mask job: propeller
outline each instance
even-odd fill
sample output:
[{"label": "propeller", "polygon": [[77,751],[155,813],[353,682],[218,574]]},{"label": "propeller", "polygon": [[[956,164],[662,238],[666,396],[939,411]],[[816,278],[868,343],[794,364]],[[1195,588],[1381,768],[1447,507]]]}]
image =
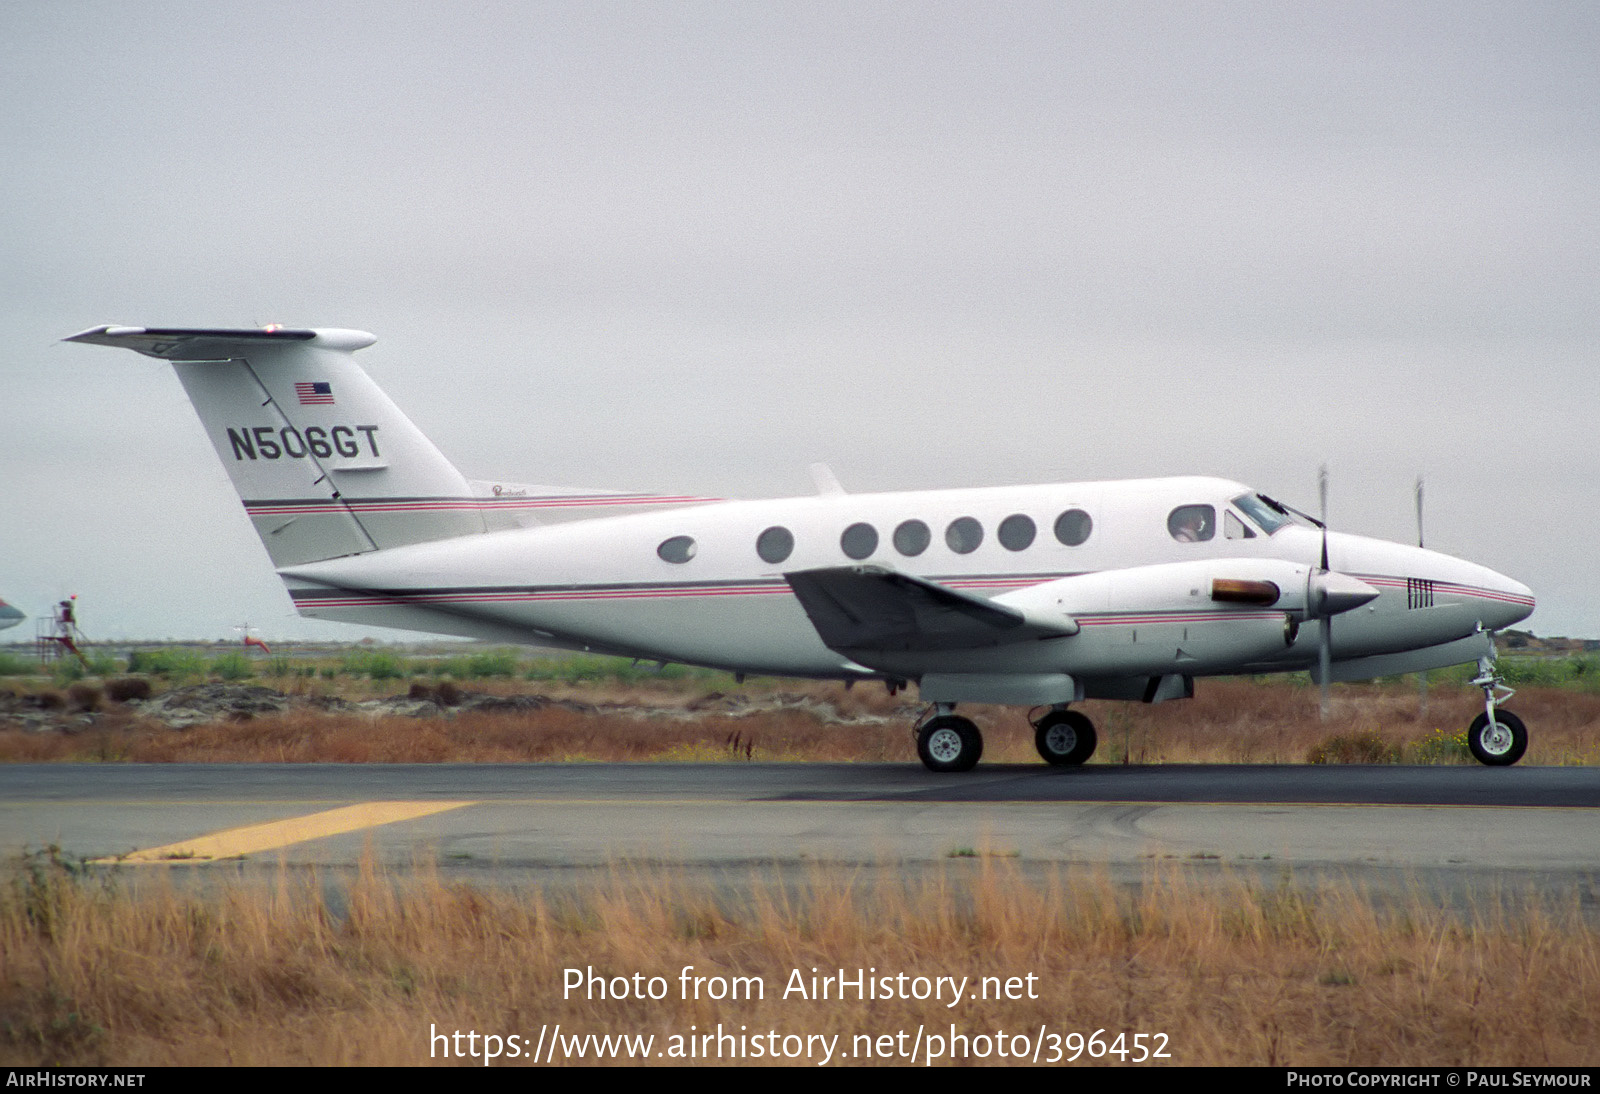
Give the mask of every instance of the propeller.
[{"label": "propeller", "polygon": [[1327,504],[1329,477],[1327,465],[1319,467],[1318,479],[1321,520],[1291,507],[1277,503],[1284,510],[1295,514],[1321,529],[1321,548],[1318,568],[1308,576],[1306,598],[1306,617],[1319,620],[1318,674],[1320,685],[1320,714],[1325,721],[1329,707],[1329,691],[1331,680],[1331,619],[1335,615],[1352,610],[1375,599],[1380,591],[1352,576],[1332,571],[1329,560],[1329,540],[1327,518]]},{"label": "propeller", "polygon": [[[1319,656],[1320,680],[1319,713],[1321,720],[1326,721],[1330,704],[1331,640],[1331,614],[1321,616]],[[1329,485],[1329,472],[1326,464],[1321,464],[1318,473],[1318,485],[1320,505],[1321,550],[1320,567],[1323,576],[1330,572],[1328,546],[1327,507]],[[1319,604],[1319,609],[1327,605]]]},{"label": "propeller", "polygon": [[[1420,549],[1424,547],[1423,520],[1424,498],[1424,481],[1420,472],[1416,479],[1414,489],[1417,524],[1417,544]],[[1428,672],[1424,670],[1418,674],[1419,686],[1419,717],[1426,717],[1428,702]]]},{"label": "propeller", "polygon": [[1420,549],[1424,546],[1423,523],[1424,493],[1424,478],[1419,474],[1416,479],[1414,490],[1417,524],[1417,544]]},{"label": "propeller", "polygon": [[[1319,620],[1318,676],[1320,680],[1322,718],[1327,716],[1331,675],[1331,617],[1356,609],[1380,596],[1378,589],[1351,575],[1333,571],[1329,563],[1329,535],[1327,521],[1328,470],[1324,464],[1319,470],[1319,492],[1321,503],[1321,519],[1265,495],[1259,495],[1262,501],[1285,516],[1294,515],[1321,530],[1320,564],[1307,575],[1306,584],[1304,618]],[[1254,582],[1222,582],[1220,591],[1214,582],[1213,599],[1255,601],[1248,599],[1255,591],[1242,587],[1258,584]]]}]

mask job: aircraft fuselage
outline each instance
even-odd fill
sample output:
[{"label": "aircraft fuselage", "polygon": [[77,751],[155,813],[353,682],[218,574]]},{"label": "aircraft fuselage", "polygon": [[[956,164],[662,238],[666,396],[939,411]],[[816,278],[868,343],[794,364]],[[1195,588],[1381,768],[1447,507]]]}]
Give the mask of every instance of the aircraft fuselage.
[{"label": "aircraft fuselage", "polygon": [[[1280,601],[1268,607],[1214,603],[1199,582],[1203,572],[1228,573],[1227,560],[1273,560],[1296,569],[1301,583],[1319,565],[1322,533],[1287,521],[1270,534],[1232,501],[1254,493],[1239,483],[1209,478],[1175,478],[717,502],[420,544],[280,569],[301,612],[321,618],[582,648],[759,673],[820,677],[913,676],[938,657],[890,657],[868,665],[824,645],[784,574],[853,564],[887,568],[1022,607],[1057,607],[1084,627],[1071,637],[958,654],[966,671],[1065,671],[1091,677],[1180,672],[1192,675],[1305,668],[1317,660],[1317,620],[1310,619],[1286,642],[1283,625],[1304,611],[1304,596],[1288,578]],[[1430,550],[1349,534],[1328,534],[1329,567],[1376,587],[1378,597],[1334,620],[1332,651],[1341,660],[1437,645],[1524,619],[1534,604],[1528,587],[1486,568]],[[1212,516],[1207,539],[1180,541],[1168,528],[1174,511],[1209,506]],[[777,562],[761,558],[762,535],[778,528],[793,544]],[[662,545],[683,537],[692,542],[692,557],[669,562]]]}]

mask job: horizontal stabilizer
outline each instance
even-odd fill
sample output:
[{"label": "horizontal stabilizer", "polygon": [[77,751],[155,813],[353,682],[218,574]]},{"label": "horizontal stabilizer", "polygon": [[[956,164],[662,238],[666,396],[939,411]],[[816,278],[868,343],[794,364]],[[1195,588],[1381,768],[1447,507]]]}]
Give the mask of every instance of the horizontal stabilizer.
[{"label": "horizontal stabilizer", "polygon": [[1043,624],[1018,609],[902,573],[871,566],[827,568],[784,574],[825,645],[835,650],[930,651],[981,647],[1039,638],[1064,637],[1077,633],[1078,625],[1067,617]]},{"label": "horizontal stabilizer", "polygon": [[236,329],[216,328],[150,328],[130,326],[107,325],[90,329],[64,339],[66,341],[128,348],[145,355],[173,361],[225,360],[271,346],[307,344],[321,348],[351,351],[369,346],[376,341],[375,336],[361,331],[333,329],[299,329],[276,327]]}]

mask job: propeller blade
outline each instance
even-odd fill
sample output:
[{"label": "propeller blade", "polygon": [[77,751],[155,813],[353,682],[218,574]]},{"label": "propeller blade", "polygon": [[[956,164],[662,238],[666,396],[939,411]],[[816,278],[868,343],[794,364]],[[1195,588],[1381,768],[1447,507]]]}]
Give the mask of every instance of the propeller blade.
[{"label": "propeller blade", "polygon": [[[1327,718],[1330,702],[1331,653],[1331,621],[1334,614],[1351,609],[1374,598],[1379,592],[1359,580],[1330,573],[1327,515],[1330,471],[1325,463],[1318,470],[1321,542],[1320,573],[1311,578],[1308,593],[1308,607],[1315,603],[1314,610],[1321,620],[1319,650],[1320,688],[1319,715],[1324,722]],[[1353,582],[1359,589],[1346,585],[1344,581]],[[1364,597],[1363,589],[1371,594]]]},{"label": "propeller blade", "polygon": [[[1417,524],[1417,544],[1419,548],[1424,547],[1424,480],[1420,473],[1415,481],[1415,500]],[[1419,688],[1419,717],[1425,717],[1428,709],[1428,672],[1424,670],[1418,674]]]},{"label": "propeller blade", "polygon": [[1415,500],[1417,523],[1417,544],[1420,548],[1424,546],[1423,523],[1424,495],[1424,483],[1422,477],[1419,473],[1415,483]]},{"label": "propeller blade", "polygon": [[1331,652],[1331,616],[1322,619],[1321,638],[1319,652],[1320,684],[1320,703],[1319,712],[1321,720],[1326,721],[1328,715],[1330,702]]},{"label": "propeller blade", "polygon": [[1327,464],[1319,466],[1318,481],[1320,504],[1320,525],[1322,533],[1321,554],[1320,566],[1322,570],[1326,571],[1330,569],[1328,548],[1327,507],[1329,484],[1329,475]]}]

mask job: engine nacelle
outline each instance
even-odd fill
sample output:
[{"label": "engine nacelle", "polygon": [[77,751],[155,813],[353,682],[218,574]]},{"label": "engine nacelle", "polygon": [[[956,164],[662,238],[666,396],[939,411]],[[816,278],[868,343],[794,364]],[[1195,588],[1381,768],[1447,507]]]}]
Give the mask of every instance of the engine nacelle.
[{"label": "engine nacelle", "polygon": [[1292,642],[1299,620],[1305,616],[1310,567],[1272,559],[1221,559],[1128,568],[1064,578],[997,596],[996,601],[1018,609],[1034,620],[1071,619],[1082,628],[1074,637],[1051,642],[1059,670],[1081,677],[1186,674],[1220,671],[1279,653]]}]

